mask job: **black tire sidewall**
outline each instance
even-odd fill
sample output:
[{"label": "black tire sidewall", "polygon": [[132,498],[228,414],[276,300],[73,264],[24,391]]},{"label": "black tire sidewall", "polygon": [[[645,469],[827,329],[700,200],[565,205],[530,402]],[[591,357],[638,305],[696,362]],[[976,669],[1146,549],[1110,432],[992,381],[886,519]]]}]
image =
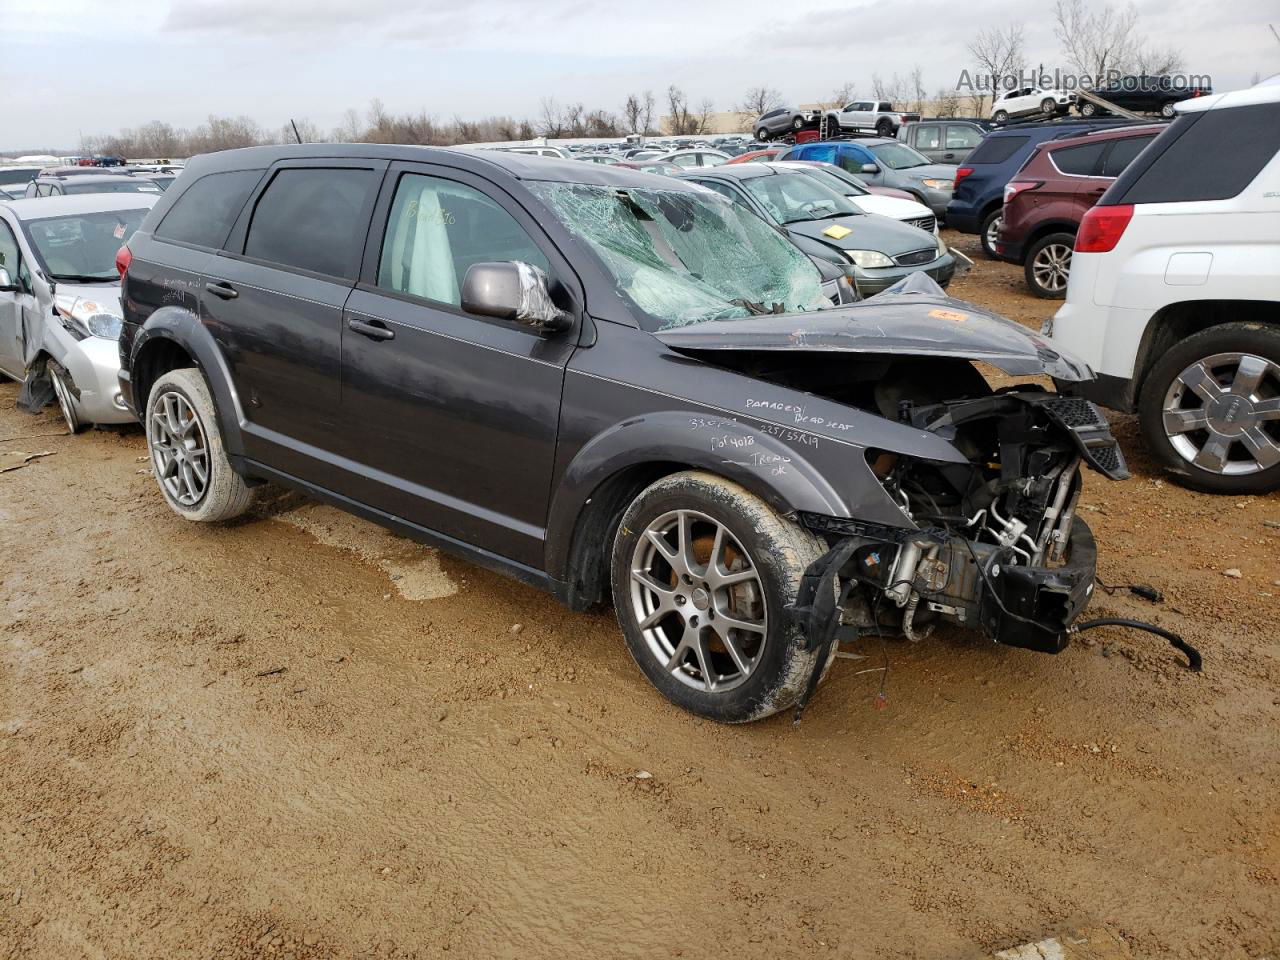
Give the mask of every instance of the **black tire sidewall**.
[{"label": "black tire sidewall", "polygon": [[1001,110],[995,113],[993,117],[994,123],[1001,124],[1007,123],[1009,116],[1007,111]]},{"label": "black tire sidewall", "polygon": [[[739,486],[696,471],[667,477],[642,493],[627,509],[615,537],[611,561],[611,576],[616,612],[629,652],[647,678],[665,698],[688,712],[719,722],[740,723],[763,718],[793,705],[812,671],[816,655],[805,651],[805,637],[786,609],[794,600],[802,570],[825,551],[820,541],[796,527],[792,543],[779,543],[760,533],[748,512],[735,509],[732,501],[720,496],[727,489],[766,511],[770,508]],[[630,611],[630,568],[637,539],[655,518],[674,509],[694,509],[727,526],[760,571],[769,623],[762,660],[745,682],[727,692],[714,694],[696,690],[676,679],[657,662]],[[786,523],[773,514],[774,523]]]},{"label": "black tire sidewall", "polygon": [[1038,298],[1050,300],[1060,300],[1065,298],[1066,288],[1059,292],[1048,291],[1040,287],[1034,279],[1033,265],[1036,256],[1046,247],[1054,243],[1065,243],[1070,246],[1074,247],[1074,235],[1065,233],[1055,233],[1043,237],[1036,241],[1028,251],[1024,264],[1024,276],[1028,289]]},{"label": "black tire sidewall", "polygon": [[770,134],[768,130],[763,127],[756,131],[756,139],[762,142],[767,142],[770,138]]},{"label": "black tire sidewall", "polygon": [[1163,405],[1165,395],[1174,378],[1193,363],[1218,353],[1231,352],[1255,353],[1280,364],[1280,328],[1250,323],[1231,323],[1212,327],[1183,340],[1158,359],[1144,379],[1139,394],[1138,409],[1140,430],[1151,455],[1183,485],[1202,492],[1229,495],[1257,494],[1280,489],[1280,465],[1249,475],[1228,476],[1209,473],[1184,460],[1173,447],[1165,434],[1163,424]]},{"label": "black tire sidewall", "polygon": [[982,219],[979,233],[981,245],[984,253],[989,259],[996,260],[1000,259],[993,248],[991,248],[987,239],[990,225],[993,219],[998,218],[1002,216],[1002,208],[997,208]]}]

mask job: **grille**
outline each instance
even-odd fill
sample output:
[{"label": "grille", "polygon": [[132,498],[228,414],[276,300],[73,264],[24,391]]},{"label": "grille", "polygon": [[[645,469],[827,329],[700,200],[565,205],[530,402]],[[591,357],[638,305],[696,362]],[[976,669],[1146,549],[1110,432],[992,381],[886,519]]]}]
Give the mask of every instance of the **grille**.
[{"label": "grille", "polygon": [[1098,408],[1090,401],[1080,398],[1069,398],[1063,397],[1046,401],[1045,406],[1051,410],[1064,424],[1072,428],[1098,425],[1106,422]]},{"label": "grille", "polygon": [[895,262],[901,266],[912,266],[928,263],[937,258],[938,254],[935,246],[927,249],[910,252],[899,256],[895,258]]},{"label": "grille", "polygon": [[1124,463],[1117,445],[1109,447],[1091,448],[1089,452],[1096,463],[1107,474],[1117,473],[1124,469]]},{"label": "grille", "polygon": [[931,234],[932,234],[935,228],[936,222],[935,218],[931,216],[922,217],[907,219],[903,222],[919,228]]}]

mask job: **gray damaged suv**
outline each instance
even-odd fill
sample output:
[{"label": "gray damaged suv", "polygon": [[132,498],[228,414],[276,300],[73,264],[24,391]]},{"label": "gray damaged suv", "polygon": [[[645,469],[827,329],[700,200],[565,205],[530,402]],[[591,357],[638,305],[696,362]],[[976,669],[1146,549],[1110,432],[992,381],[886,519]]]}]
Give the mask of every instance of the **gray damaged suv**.
[{"label": "gray damaged suv", "polygon": [[836,636],[896,629],[918,639],[937,621],[963,625],[1002,643],[1056,653],[1092,592],[1095,541],[1075,510],[1082,464],[1120,478],[1125,464],[1095,407],[1027,383],[993,392],[973,364],[981,360],[1012,376],[1078,382],[1091,371],[1021,326],[949,297],[923,276],[862,303],[832,308],[811,260],[759,217],[707,190],[669,178],[573,161],[414,147],[327,144],[229,151],[193,160],[122,250],[121,388],[143,421],[159,491],[179,517],[215,522],[245,511],[263,480],[295,487],[400,532],[552,592],[575,610],[612,599],[627,645],[644,674],[674,704],[719,721],[749,721],[806,701],[834,656]]}]

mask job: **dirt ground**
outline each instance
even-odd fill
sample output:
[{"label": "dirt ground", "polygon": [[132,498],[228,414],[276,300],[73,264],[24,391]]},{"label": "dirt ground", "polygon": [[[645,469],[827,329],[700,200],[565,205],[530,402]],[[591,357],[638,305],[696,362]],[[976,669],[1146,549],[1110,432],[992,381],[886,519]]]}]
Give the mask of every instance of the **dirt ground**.
[{"label": "dirt ground", "polygon": [[[867,660],[840,660],[798,729],[785,716],[740,729],[699,722],[662,702],[630,660],[609,613],[571,614],[543,595],[289,494],[271,493],[251,517],[224,528],[190,525],[172,515],[155,489],[139,430],[64,436],[59,419],[16,412],[14,384],[0,386],[0,468],[48,452],[0,479],[0,957],[8,958],[685,957],[981,957],[1076,923],[1113,930],[1134,958],[1260,958],[1280,951],[1280,528],[1280,497],[1214,498],[1162,481],[1142,452],[1129,418],[1115,420],[1136,476],[1125,484],[1089,477],[1082,506],[1100,544],[1100,575],[1110,583],[1152,583],[1167,594],[1164,604],[1099,593],[1091,613],[1148,618],[1182,633],[1204,652],[1206,672],[1194,676],[1158,638],[1121,630],[1091,632],[1057,658],[987,645],[964,633],[863,647]],[[982,260],[952,291],[1036,326],[1055,306],[1026,295],[1019,270]],[[876,705],[882,656],[890,662],[883,710]]]}]

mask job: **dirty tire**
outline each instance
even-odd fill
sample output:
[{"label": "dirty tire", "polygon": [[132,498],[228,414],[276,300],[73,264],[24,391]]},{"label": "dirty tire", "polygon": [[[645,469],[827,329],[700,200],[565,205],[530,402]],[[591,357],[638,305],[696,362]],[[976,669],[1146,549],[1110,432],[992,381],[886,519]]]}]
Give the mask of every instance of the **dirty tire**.
[{"label": "dirty tire", "polygon": [[73,397],[60,370],[51,360],[47,365],[48,373],[60,410],[69,432],[74,435],[83,432],[89,424],[83,423],[75,409]]},{"label": "dirty tire", "polygon": [[981,245],[984,253],[989,259],[996,260],[1000,259],[994,248],[993,243],[998,232],[1003,212],[1002,207],[998,207],[985,216],[980,226],[980,235]]},{"label": "dirty tire", "polygon": [[[244,513],[252,503],[253,492],[233,469],[228,460],[215,413],[216,409],[207,384],[200,372],[192,367],[170,371],[156,380],[150,392],[144,424],[153,467],[160,490],[171,508],[184,519],[201,522],[215,522],[229,520]],[[206,479],[201,494],[190,503],[183,503],[162,480],[162,457],[156,449],[153,419],[162,408],[166,398],[183,398],[192,413],[203,436],[207,464]]]},{"label": "dirty tire", "polygon": [[[1196,364],[1214,358],[1246,355],[1269,363],[1268,374],[1256,389],[1257,402],[1248,405],[1259,409],[1252,428],[1261,431],[1261,438],[1273,445],[1280,445],[1280,419],[1275,418],[1275,407],[1280,401],[1276,377],[1271,371],[1280,366],[1280,328],[1255,323],[1237,322],[1214,326],[1186,338],[1170,349],[1157,361],[1143,381],[1138,403],[1139,423],[1145,443],[1154,457],[1181,485],[1206,493],[1236,495],[1266,493],[1280,488],[1280,461],[1266,468],[1237,473],[1202,468],[1178,450],[1165,427],[1166,402],[1178,379]],[[1206,434],[1190,432],[1182,436],[1193,446],[1208,447]],[[1232,394],[1242,393],[1231,383],[1219,388],[1225,392],[1220,406],[1230,405]],[[1266,443],[1258,445],[1274,458]]]},{"label": "dirty tire", "polygon": [[[642,671],[666,698],[689,712],[720,722],[739,723],[761,719],[795,704],[811,674],[818,654],[805,651],[806,638],[785,609],[794,602],[804,570],[827,551],[823,542],[799,526],[782,518],[765,502],[737,484],[706,472],[687,471],[661,479],[643,491],[626,510],[614,539],[611,569],[614,605],[629,650]],[[632,575],[639,550],[648,550],[647,529],[680,510],[703,518],[690,529],[692,543],[707,539],[708,522],[721,525],[727,531],[722,552],[741,570],[747,562],[736,554],[738,546],[758,575],[759,595],[752,600],[763,605],[765,630],[750,671],[723,690],[705,690],[696,667],[703,655],[730,663],[725,647],[703,613],[704,652],[688,655],[692,670],[672,671],[658,656],[651,639],[660,632],[674,644],[689,619],[676,612],[650,630],[642,630],[635,604]],[[736,587],[712,592],[710,611],[726,611],[723,601]],[[679,608],[695,616],[705,593]],[[759,641],[740,632],[735,643],[745,649]],[[681,581],[673,569],[669,583]],[[728,612],[741,616],[738,605]]]}]

